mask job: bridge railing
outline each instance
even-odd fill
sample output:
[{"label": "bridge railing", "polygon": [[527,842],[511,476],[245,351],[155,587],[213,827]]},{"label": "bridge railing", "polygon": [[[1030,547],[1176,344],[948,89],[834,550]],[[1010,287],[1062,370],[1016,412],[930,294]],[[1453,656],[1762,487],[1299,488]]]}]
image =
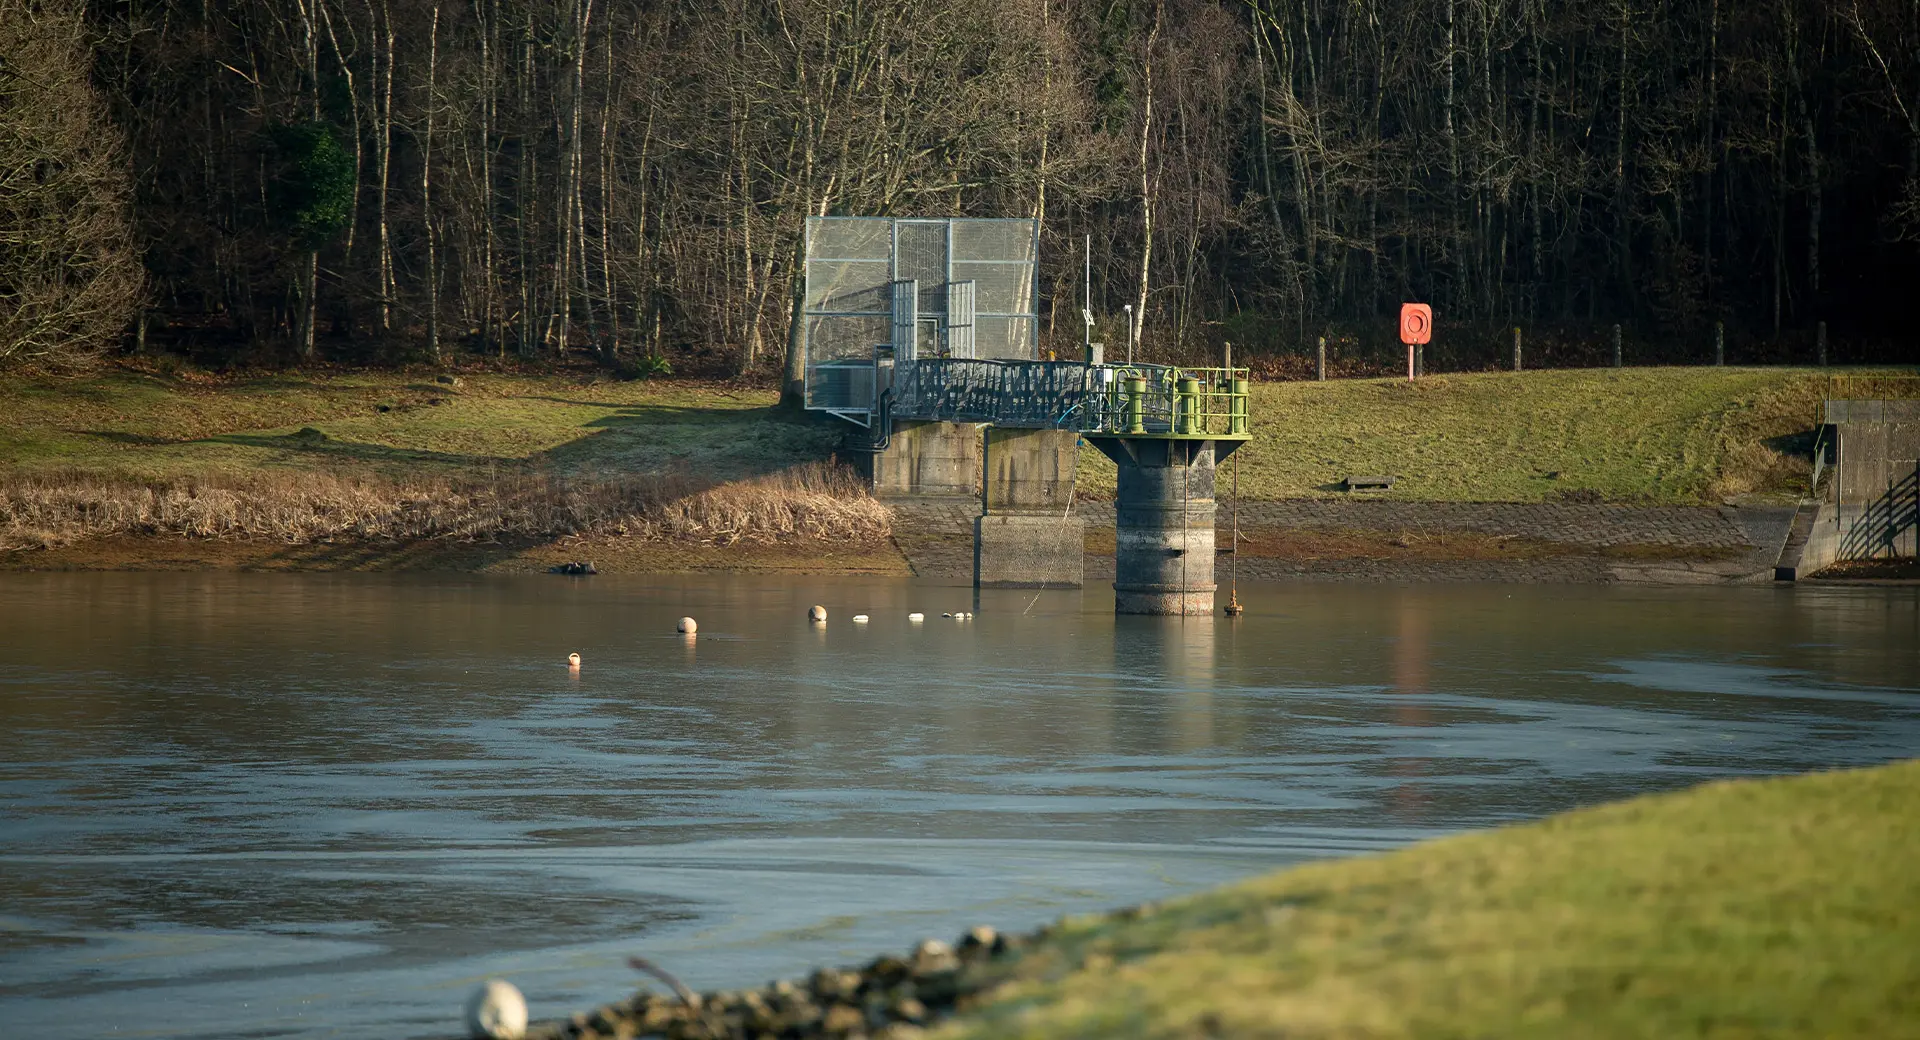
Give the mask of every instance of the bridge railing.
[{"label": "bridge railing", "polygon": [[1248,369],[1195,368],[1149,365],[1091,366],[1075,362],[1024,362],[963,359],[927,359],[895,364],[892,374],[890,411],[893,418],[990,423],[1004,427],[1072,429],[1080,432],[1206,438],[1248,434]]},{"label": "bridge railing", "polygon": [[1087,419],[1076,427],[1082,432],[1207,438],[1247,435],[1249,427],[1248,391],[1250,370],[1242,368],[1199,368],[1147,365],[1097,367],[1098,392],[1087,399]]}]

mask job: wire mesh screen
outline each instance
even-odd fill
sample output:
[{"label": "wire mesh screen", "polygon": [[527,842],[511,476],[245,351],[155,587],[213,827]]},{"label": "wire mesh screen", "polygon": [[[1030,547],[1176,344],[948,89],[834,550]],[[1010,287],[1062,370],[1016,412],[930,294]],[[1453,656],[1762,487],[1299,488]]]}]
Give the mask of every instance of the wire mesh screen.
[{"label": "wire mesh screen", "polygon": [[[871,411],[873,403],[871,384],[851,377],[846,367],[873,363],[874,349],[894,342],[895,282],[915,281],[916,352],[924,358],[959,355],[982,359],[1031,360],[1037,356],[1037,225],[1028,219],[917,219],[817,217],[807,219],[803,325],[807,407],[848,411]],[[970,327],[963,319],[956,330],[949,312],[953,283],[972,282],[973,316]]]},{"label": "wire mesh screen", "polygon": [[944,315],[946,311],[946,284],[949,280],[948,225],[946,221],[904,221],[896,221],[894,276],[899,281],[915,280],[919,286],[919,314],[924,317]]}]

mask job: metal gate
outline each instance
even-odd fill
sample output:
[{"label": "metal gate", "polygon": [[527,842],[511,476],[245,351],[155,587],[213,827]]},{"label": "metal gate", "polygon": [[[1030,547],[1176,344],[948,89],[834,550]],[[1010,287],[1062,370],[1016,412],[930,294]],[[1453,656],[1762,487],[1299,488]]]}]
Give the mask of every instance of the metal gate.
[{"label": "metal gate", "polygon": [[892,342],[896,364],[910,363],[917,359],[918,310],[918,284],[917,280],[895,280],[892,284]]},{"label": "metal gate", "polygon": [[947,352],[949,357],[960,359],[972,359],[976,357],[976,345],[974,333],[975,315],[975,283],[971,281],[953,282],[948,287],[947,336]]}]

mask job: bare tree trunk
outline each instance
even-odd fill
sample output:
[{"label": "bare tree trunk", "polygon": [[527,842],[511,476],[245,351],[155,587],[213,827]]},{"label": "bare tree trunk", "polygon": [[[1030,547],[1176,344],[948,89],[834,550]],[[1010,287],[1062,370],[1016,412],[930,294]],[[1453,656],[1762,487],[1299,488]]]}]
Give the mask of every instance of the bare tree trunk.
[{"label": "bare tree trunk", "polygon": [[439,253],[432,193],[432,168],[436,113],[438,107],[437,86],[440,5],[436,2],[432,5],[430,26],[425,131],[422,143],[421,179],[420,184],[423,229],[425,237],[425,258],[427,289],[427,334],[429,355],[438,363],[441,359],[440,320],[440,290]]},{"label": "bare tree trunk", "polygon": [[480,135],[481,169],[480,204],[482,231],[483,296],[481,302],[481,324],[482,350],[490,343],[499,356],[505,355],[505,334],[498,322],[498,281],[493,202],[495,187],[493,160],[493,140],[497,115],[497,85],[495,64],[498,59],[497,27],[498,12],[493,0],[485,0],[484,5],[479,5],[482,13],[479,37],[481,69],[481,88]]},{"label": "bare tree trunk", "polygon": [[[312,359],[315,349],[317,308],[318,245],[308,248],[302,264],[295,322],[296,349],[302,359]],[[300,16],[303,36],[302,44],[309,89],[309,118],[315,123],[320,123],[318,47],[314,13],[305,0],[297,0],[296,6]]]},{"label": "bare tree trunk", "polygon": [[605,360],[611,363],[618,357],[620,335],[620,320],[612,276],[612,258],[611,231],[614,209],[613,184],[615,177],[615,166],[610,143],[610,124],[616,93],[614,74],[614,43],[609,22],[609,31],[604,50],[605,57],[603,91],[600,106],[598,178],[600,182],[600,269],[604,304],[609,326],[604,353]]},{"label": "bare tree trunk", "polygon": [[377,189],[377,230],[379,306],[379,327],[384,336],[392,331],[392,304],[396,294],[389,221],[389,191],[391,170],[393,107],[393,85],[395,58],[395,38],[390,7],[386,0],[381,0],[376,26],[383,43],[376,66],[375,76],[380,88],[376,118],[378,126],[376,144],[378,170]]},{"label": "bare tree trunk", "polygon": [[1163,7],[1156,3],[1154,24],[1147,37],[1142,62],[1144,89],[1139,156],[1139,172],[1142,224],[1141,253],[1136,307],[1130,332],[1135,343],[1144,345],[1144,327],[1149,296],[1154,222],[1154,204],[1149,152],[1154,115],[1154,83],[1153,72],[1154,48],[1160,31]]}]

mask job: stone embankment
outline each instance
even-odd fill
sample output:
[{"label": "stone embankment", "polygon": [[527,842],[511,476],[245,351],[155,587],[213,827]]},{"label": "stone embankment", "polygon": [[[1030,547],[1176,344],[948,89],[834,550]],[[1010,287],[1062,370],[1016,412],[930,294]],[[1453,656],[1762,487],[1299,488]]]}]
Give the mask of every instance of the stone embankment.
[{"label": "stone embankment", "polygon": [[919,1035],[923,1027],[966,1007],[1010,976],[1009,965],[1026,940],[982,927],[971,930],[955,947],[933,940],[922,942],[906,957],[883,955],[856,969],[821,969],[802,981],[780,980],[762,988],[694,994],[644,961],[635,960],[635,968],[657,975],[677,990],[672,996],[643,991],[629,999],[560,1021],[536,1023],[525,1032],[526,1040],[636,1040],[655,1037],[670,1040],[737,1040],[766,1037],[848,1040],[901,1040]]},{"label": "stone embankment", "polygon": [[[1300,499],[1240,503],[1236,509],[1243,541],[1234,570],[1223,556],[1215,579],[1311,581],[1485,581],[1567,583],[1715,584],[1769,580],[1795,514],[1792,506],[1642,506],[1585,502],[1495,503]],[[971,578],[971,523],[979,508],[976,499],[900,499],[887,502],[895,511],[894,538],[920,577]],[[1080,501],[1072,508],[1087,521],[1089,550],[1084,564],[1087,583],[1112,580],[1113,504]],[[1223,499],[1217,520],[1216,542],[1224,549],[1235,506]]]}]

